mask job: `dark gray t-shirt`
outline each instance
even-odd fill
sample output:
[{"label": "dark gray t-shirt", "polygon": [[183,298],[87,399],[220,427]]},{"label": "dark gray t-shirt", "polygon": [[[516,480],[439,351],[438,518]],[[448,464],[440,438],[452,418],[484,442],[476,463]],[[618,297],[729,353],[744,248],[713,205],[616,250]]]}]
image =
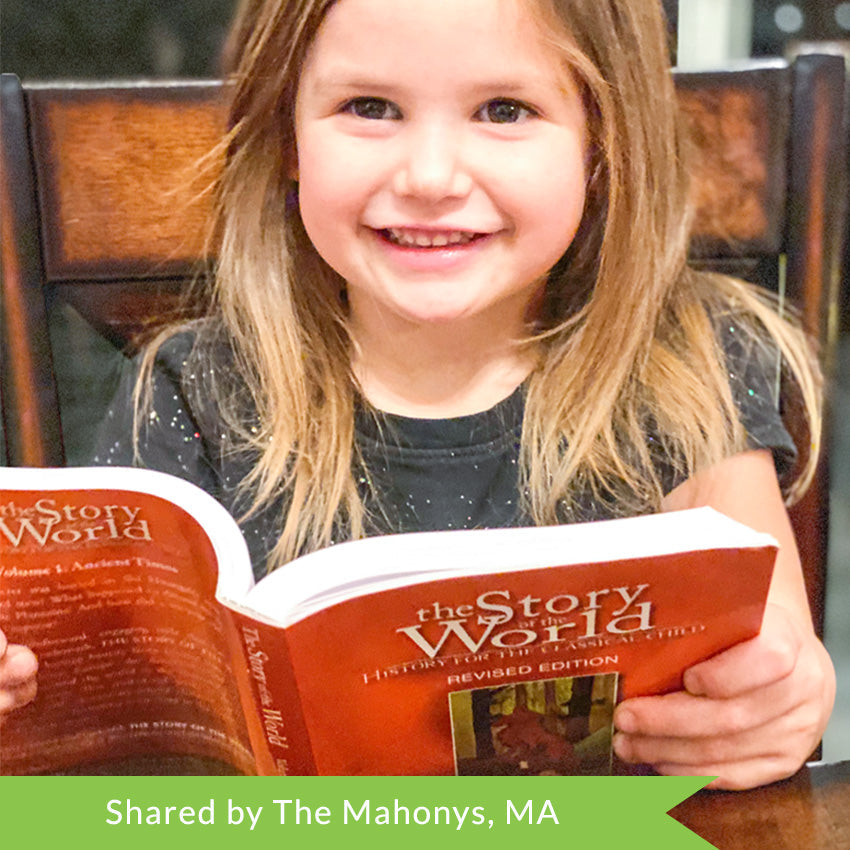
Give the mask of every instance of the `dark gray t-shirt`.
[{"label": "dark gray t-shirt", "polygon": [[[450,419],[430,420],[383,414],[380,421],[362,409],[356,412],[356,442],[365,465],[355,471],[371,521],[368,534],[463,528],[532,525],[521,509],[518,475],[519,450],[524,404],[524,390],[521,386],[511,396],[485,412]],[[187,333],[170,340],[158,353],[154,375],[152,410],[140,435],[139,449],[142,465],[190,480],[213,495],[238,517],[244,506],[237,503],[237,485],[250,469],[251,457],[223,451],[221,425],[210,412],[191,405],[188,387],[200,377],[187,372],[192,339]],[[777,410],[770,359],[747,352],[737,342],[735,325],[728,324],[720,333],[729,366],[730,382],[751,447],[771,449],[780,474],[793,463],[796,451]],[[137,373],[131,366],[125,374],[99,433],[94,464],[133,465],[131,394]],[[242,523],[257,574],[265,572],[266,555],[277,539],[282,502]],[[602,520],[614,514],[611,505],[581,494],[563,517],[563,522]],[[662,477],[668,490],[681,483],[682,475],[662,467]]]}]

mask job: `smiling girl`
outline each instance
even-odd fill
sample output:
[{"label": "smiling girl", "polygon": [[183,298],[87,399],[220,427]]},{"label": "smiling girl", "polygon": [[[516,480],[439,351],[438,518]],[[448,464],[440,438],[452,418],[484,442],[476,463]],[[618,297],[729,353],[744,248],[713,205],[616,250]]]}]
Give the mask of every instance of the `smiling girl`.
[{"label": "smiling girl", "polygon": [[[245,0],[233,30],[229,53],[239,59],[233,77],[230,133],[218,192],[212,310],[199,324],[170,331],[149,349],[139,379],[129,375],[110,414],[99,463],[137,462],[187,477],[211,491],[240,518],[258,569],[278,566],[306,551],[365,534],[445,528],[561,523],[708,504],[780,540],[781,551],[761,636],[689,669],[681,692],[626,701],[617,709],[616,753],[664,773],[718,775],[717,787],[744,789],[794,773],[818,742],[831,709],[835,679],[829,659],[812,630],[798,557],[782,498],[798,496],[813,473],[819,424],[819,378],[802,334],[775,315],[763,296],[737,280],[692,270],[686,265],[690,220],[687,172],[660,8],[644,0]],[[772,396],[777,360],[808,414],[811,436],[789,481],[795,453]]]}]

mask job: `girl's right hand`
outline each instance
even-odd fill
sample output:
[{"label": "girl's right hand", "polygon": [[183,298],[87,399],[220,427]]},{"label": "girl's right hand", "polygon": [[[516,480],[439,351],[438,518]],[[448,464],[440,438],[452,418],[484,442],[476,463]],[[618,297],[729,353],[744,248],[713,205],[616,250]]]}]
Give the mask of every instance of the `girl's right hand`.
[{"label": "girl's right hand", "polygon": [[32,701],[36,693],[36,675],[38,664],[35,655],[26,647],[16,644],[9,644],[4,634],[0,630],[0,723],[7,713]]}]

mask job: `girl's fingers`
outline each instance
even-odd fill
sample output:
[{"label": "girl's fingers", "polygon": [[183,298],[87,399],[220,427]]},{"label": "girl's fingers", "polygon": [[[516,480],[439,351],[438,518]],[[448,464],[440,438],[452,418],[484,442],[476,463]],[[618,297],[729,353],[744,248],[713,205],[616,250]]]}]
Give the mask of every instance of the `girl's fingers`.
[{"label": "girl's fingers", "polygon": [[7,645],[5,654],[0,657],[0,688],[15,687],[25,684],[36,676],[38,665],[37,659],[33,652],[24,646],[15,644]]},{"label": "girl's fingers", "polygon": [[792,672],[779,680],[728,699],[701,697],[682,691],[658,697],[643,697],[626,701],[615,711],[615,724],[619,730],[614,739],[615,752],[626,762],[649,764],[661,774],[719,776],[711,787],[731,789],[749,788],[790,776],[812,752],[822,733],[833,697],[825,689],[832,680],[821,675],[828,663],[822,646],[814,637],[804,642]]},{"label": "girl's fingers", "polygon": [[615,752],[626,762],[649,764],[664,774],[716,776],[720,777],[711,787],[731,789],[747,788],[781,779],[791,775],[813,751],[822,733],[833,697],[825,689],[829,682],[819,672],[826,664],[823,646],[813,639],[805,644],[792,673],[781,680],[730,699],[713,699],[680,692],[658,697],[637,698],[624,702],[615,712],[615,725],[619,728],[614,740]]},{"label": "girl's fingers", "polygon": [[717,700],[693,696],[683,691],[656,697],[641,697],[623,702],[615,711],[614,722],[616,728],[622,732],[648,737],[696,739],[738,734],[772,721],[791,711],[801,703],[805,697],[777,683],[758,692],[727,700]]},{"label": "girl's fingers", "polygon": [[713,698],[697,696],[681,691],[661,696],[635,698],[623,702],[615,711],[614,724],[620,732],[648,737],[697,739],[739,734],[758,729],[792,714],[803,727],[811,724],[816,739],[825,723],[833,701],[832,678],[823,675],[830,663],[823,645],[813,637],[803,647],[791,672],[781,679],[730,698]]},{"label": "girl's fingers", "polygon": [[699,775],[710,775],[712,765],[768,759],[777,760],[792,754],[804,758],[815,747],[810,735],[811,725],[815,718],[808,716],[812,713],[804,705],[799,710],[783,716],[760,727],[735,734],[724,734],[708,737],[668,737],[615,734],[615,749],[619,757],[626,762],[652,764],[658,770],[660,765],[700,766]]},{"label": "girl's fingers", "polygon": [[774,605],[767,605],[761,631],[757,637],[733,647],[687,670],[684,676],[685,690],[694,695],[723,699],[737,696],[782,680],[793,672],[804,643],[804,638],[799,628],[785,610]]},{"label": "girl's fingers", "polygon": [[708,740],[719,737],[734,737],[773,722],[796,709],[801,701],[797,695],[779,687],[766,694],[766,704],[756,703],[747,697],[720,702],[692,696],[681,691],[661,697],[643,697],[623,703],[614,714],[614,725],[618,731],[631,737],[653,740]]},{"label": "girl's fingers", "polygon": [[675,764],[659,764],[654,766],[658,773],[673,776],[712,776],[718,777],[706,786],[714,790],[744,790],[784,779],[794,774],[799,768],[799,763],[783,754],[745,762],[722,763],[701,765]]},{"label": "girl's fingers", "polygon": [[0,717],[10,711],[31,702],[35,697],[37,685],[36,676],[38,665],[35,655],[26,647],[14,644],[8,644],[3,637],[2,642],[5,653],[0,656]]},{"label": "girl's fingers", "polygon": [[37,689],[37,684],[34,678],[14,687],[0,689],[0,721],[4,714],[29,703],[35,698]]}]

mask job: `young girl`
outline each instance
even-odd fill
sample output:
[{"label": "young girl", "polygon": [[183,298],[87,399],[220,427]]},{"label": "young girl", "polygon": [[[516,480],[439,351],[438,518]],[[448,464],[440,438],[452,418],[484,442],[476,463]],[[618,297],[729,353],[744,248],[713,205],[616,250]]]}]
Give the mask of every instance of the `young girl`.
[{"label": "young girl", "polygon": [[[813,629],[778,478],[793,466],[794,448],[775,409],[773,364],[780,359],[808,413],[813,443],[818,432],[818,378],[802,336],[773,313],[760,295],[740,282],[687,268],[690,218],[686,167],[660,9],[643,0],[245,0],[233,31],[229,53],[237,58],[225,168],[218,184],[213,309],[206,320],[161,339],[147,353],[139,382],[129,375],[110,416],[99,463],[142,463],[190,478],[215,494],[241,519],[258,569],[279,566],[302,552],[363,534],[440,528],[559,523],[708,504],[779,539],[782,549],[761,635],[688,670],[682,692],[625,701],[617,710],[615,747],[621,758],[670,774],[718,775],[717,787],[746,788],[788,776],[810,755],[825,727],[833,699],[834,673]],[[7,660],[7,703],[26,700],[33,660],[18,648]],[[786,488],[792,498],[806,486],[816,457],[807,450]]]}]

